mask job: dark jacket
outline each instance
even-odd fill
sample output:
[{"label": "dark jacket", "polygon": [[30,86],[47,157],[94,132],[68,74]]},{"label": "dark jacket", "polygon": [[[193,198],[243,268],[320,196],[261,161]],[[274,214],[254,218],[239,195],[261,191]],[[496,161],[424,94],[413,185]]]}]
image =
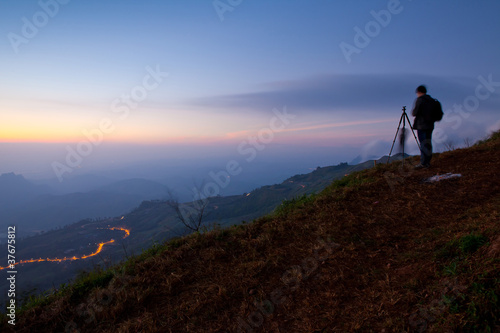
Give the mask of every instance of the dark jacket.
[{"label": "dark jacket", "polygon": [[411,115],[415,117],[413,125],[413,129],[420,130],[434,130],[434,122],[432,119],[432,113],[433,103],[434,99],[429,95],[426,94],[421,96],[416,99],[414,107]]}]

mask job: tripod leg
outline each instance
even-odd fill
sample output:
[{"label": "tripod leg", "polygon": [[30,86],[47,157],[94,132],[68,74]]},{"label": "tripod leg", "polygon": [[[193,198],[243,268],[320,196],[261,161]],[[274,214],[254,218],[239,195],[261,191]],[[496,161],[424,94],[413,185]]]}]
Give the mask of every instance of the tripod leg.
[{"label": "tripod leg", "polygon": [[[420,150],[420,144],[418,140],[412,127],[410,126],[412,132],[418,147]],[[407,119],[409,124],[411,124],[407,114],[405,112],[406,119]]]},{"label": "tripod leg", "polygon": [[398,133],[400,129],[401,123],[403,120],[403,115],[402,115],[399,122],[397,129],[396,134],[393,141],[391,149],[389,155],[388,159],[387,164],[389,163],[393,148],[394,148],[394,145],[397,138]]},{"label": "tripod leg", "polygon": [[[405,155],[405,141],[403,141],[402,144],[402,166],[404,169]],[[405,137],[406,125],[406,119],[405,117],[401,117],[403,118],[403,128],[402,130],[404,134],[403,134]],[[404,114],[406,114],[405,111]]]}]

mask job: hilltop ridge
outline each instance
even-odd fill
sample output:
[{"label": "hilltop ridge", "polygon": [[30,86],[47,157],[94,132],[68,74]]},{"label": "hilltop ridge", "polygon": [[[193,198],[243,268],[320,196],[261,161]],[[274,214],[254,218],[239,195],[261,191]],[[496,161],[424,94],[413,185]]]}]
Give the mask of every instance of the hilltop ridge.
[{"label": "hilltop ridge", "polygon": [[[88,218],[56,230],[51,230],[38,235],[17,241],[16,258],[18,262],[33,258],[58,258],[65,255],[78,253],[82,256],[93,252],[98,244],[109,240],[109,232],[102,232],[111,226],[132,228],[131,237],[109,245],[99,256],[90,260],[65,262],[56,262],[31,265],[22,265],[23,278],[17,281],[17,287],[21,292],[23,301],[31,295],[41,294],[75,278],[80,271],[88,270],[97,265],[107,266],[121,261],[129,255],[140,253],[157,242],[163,243],[167,240],[191,232],[179,220],[171,201],[158,199],[145,201],[131,212],[110,218]],[[201,228],[205,230],[215,225],[223,227],[250,221],[270,213],[285,200],[289,200],[321,191],[335,179],[339,179],[352,172],[372,167],[388,157],[355,165],[341,163],[335,166],[318,167],[312,172],[293,176],[278,184],[262,186],[247,193],[238,195],[210,197],[206,199]],[[79,207],[85,208],[84,212],[91,213],[97,204],[108,211],[126,196],[141,195],[145,198],[160,198],[165,188],[156,183],[140,179],[133,179],[116,182],[87,194],[65,195],[66,199],[75,198],[71,201],[63,200],[65,210],[77,213]],[[41,209],[48,201],[33,201],[23,207],[23,211],[39,207],[37,219],[33,220],[39,223],[41,218],[49,219],[54,216],[48,213],[53,210],[60,217],[64,216],[62,208],[52,207],[49,211]],[[0,281],[0,303],[1,307],[8,300],[7,293],[9,281]],[[7,262],[8,253],[0,254],[0,262]],[[196,203],[183,203],[188,207],[198,207]],[[21,230],[26,230],[20,223],[15,225]],[[115,200],[113,192],[119,195]],[[396,155],[394,159],[401,158]]]},{"label": "hilltop ridge", "polygon": [[[324,332],[383,331],[387,332],[468,331],[499,330],[499,323],[500,214],[500,132],[488,140],[472,147],[435,155],[431,169],[413,170],[408,160],[404,167],[398,162],[351,174],[333,183],[319,194],[286,201],[272,214],[248,224],[191,235],[156,246],[122,264],[103,271],[95,271],[47,298],[40,299],[18,314],[16,330],[20,332],[47,332],[79,330],[85,332]],[[431,176],[448,172],[461,174],[460,178],[428,184],[422,181]],[[14,330],[4,319],[0,327],[7,332]]]}]

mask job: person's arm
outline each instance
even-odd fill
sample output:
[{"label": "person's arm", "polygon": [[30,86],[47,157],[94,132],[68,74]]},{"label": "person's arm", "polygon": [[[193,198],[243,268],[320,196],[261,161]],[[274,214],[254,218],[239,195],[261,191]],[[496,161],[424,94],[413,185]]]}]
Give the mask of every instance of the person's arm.
[{"label": "person's arm", "polygon": [[414,104],[414,107],[412,111],[412,116],[415,117],[416,117],[420,108],[421,100],[421,98],[417,98]]}]

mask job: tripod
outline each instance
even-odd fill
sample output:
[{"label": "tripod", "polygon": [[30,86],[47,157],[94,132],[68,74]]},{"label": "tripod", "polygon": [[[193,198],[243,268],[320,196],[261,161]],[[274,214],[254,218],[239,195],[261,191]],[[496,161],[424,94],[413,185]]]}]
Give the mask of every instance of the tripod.
[{"label": "tripod", "polygon": [[[393,148],[401,126],[401,123],[403,123],[402,131],[402,135],[405,135],[406,131],[406,122],[407,120],[409,125],[411,123],[406,112],[406,106],[403,106],[402,109],[403,112],[400,119],[396,133],[389,155],[387,163],[389,163]],[[402,155],[403,157],[402,164],[404,167],[405,154],[404,150],[405,146],[405,143],[403,138],[402,143]],[[420,150],[420,145],[415,134],[412,127],[410,125],[411,132],[412,132],[417,144]]]}]

